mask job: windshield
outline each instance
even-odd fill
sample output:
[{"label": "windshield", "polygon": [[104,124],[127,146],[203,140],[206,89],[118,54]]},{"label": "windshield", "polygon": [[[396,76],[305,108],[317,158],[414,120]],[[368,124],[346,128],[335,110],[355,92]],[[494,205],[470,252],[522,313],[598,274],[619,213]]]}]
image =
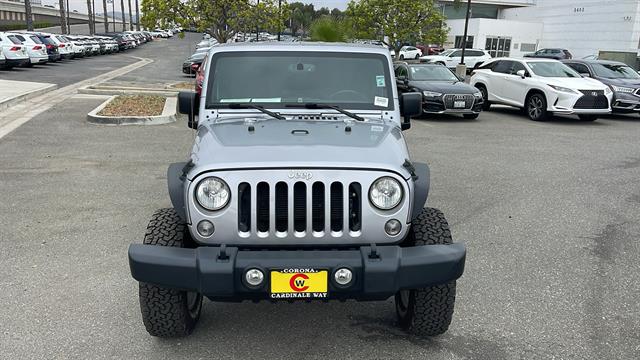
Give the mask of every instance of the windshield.
[{"label": "windshield", "polygon": [[459,81],[459,79],[447,68],[443,66],[414,66],[410,67],[410,77],[412,80],[423,81]]},{"label": "windshield", "polygon": [[450,49],[442,51],[439,55],[443,56],[447,56],[452,53],[455,49]]},{"label": "windshield", "polygon": [[284,107],[288,104],[320,103],[336,105],[346,109],[368,109],[372,110],[391,109],[393,96],[388,63],[385,56],[376,54],[284,51],[280,52],[262,52],[258,55],[254,52],[228,52],[216,54],[212,59],[208,83],[207,98],[207,107],[222,107],[229,103],[258,103],[271,108]]},{"label": "windshield", "polygon": [[527,62],[528,65],[533,73],[538,76],[545,77],[555,77],[570,78],[581,77],[578,73],[569,67],[561,63],[557,62],[553,62]]},{"label": "windshield", "polygon": [[594,72],[597,76],[607,78],[625,78],[636,79],[640,78],[639,74],[629,66],[622,64],[607,64],[593,63],[592,66]]}]

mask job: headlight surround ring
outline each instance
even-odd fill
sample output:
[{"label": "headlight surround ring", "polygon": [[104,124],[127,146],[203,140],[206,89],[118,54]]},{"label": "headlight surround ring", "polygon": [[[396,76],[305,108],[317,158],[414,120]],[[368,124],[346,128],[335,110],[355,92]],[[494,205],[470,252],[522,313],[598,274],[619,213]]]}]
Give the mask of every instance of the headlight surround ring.
[{"label": "headlight surround ring", "polygon": [[195,194],[195,198],[198,204],[203,208],[210,211],[216,211],[222,209],[230,202],[231,196],[230,189],[224,180],[217,177],[206,177],[197,184]]},{"label": "headlight surround ring", "polygon": [[394,178],[389,176],[384,176],[375,180],[370,187],[369,192],[369,200],[375,208],[386,211],[394,209],[402,202],[404,195],[404,191],[400,182]]}]

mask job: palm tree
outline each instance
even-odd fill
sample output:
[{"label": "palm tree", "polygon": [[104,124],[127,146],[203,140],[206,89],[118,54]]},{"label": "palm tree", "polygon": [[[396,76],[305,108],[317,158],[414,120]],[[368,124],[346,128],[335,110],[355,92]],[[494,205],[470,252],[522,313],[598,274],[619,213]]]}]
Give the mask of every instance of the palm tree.
[{"label": "palm tree", "polygon": [[129,22],[129,26],[130,30],[133,30],[132,12],[131,4],[131,0],[128,0],[128,4]]},{"label": "palm tree", "polygon": [[66,35],[67,31],[67,27],[66,23],[67,19],[66,17],[65,10],[64,0],[59,0],[60,14],[60,19],[61,33]]},{"label": "palm tree", "polygon": [[26,0],[24,1],[25,7],[25,11],[27,30],[29,31],[33,31],[33,26],[32,11],[31,4],[30,0]]},{"label": "palm tree", "polygon": [[93,22],[92,18],[93,19],[92,15],[93,13],[92,6],[92,2],[91,0],[87,0],[88,18],[89,24],[88,22],[89,28],[89,32],[92,36],[94,33]]},{"label": "palm tree", "polygon": [[121,6],[122,24],[122,31],[126,31],[126,19],[124,11],[124,0],[121,0]]},{"label": "palm tree", "polygon": [[[107,1],[105,0],[103,0],[103,11],[104,19],[105,33],[109,32],[108,25],[108,18]],[[115,32],[115,29],[114,30]]]},{"label": "palm tree", "polygon": [[136,12],[136,30],[139,31],[140,31],[140,26],[139,9],[139,4],[138,0],[135,0]]}]

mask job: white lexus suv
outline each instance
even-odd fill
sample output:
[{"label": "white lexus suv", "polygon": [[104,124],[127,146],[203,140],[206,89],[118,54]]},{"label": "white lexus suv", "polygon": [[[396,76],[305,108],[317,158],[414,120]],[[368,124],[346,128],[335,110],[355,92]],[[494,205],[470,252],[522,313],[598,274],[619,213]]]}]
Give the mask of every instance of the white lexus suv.
[{"label": "white lexus suv", "polygon": [[532,121],[544,121],[552,114],[576,114],[584,121],[595,121],[599,115],[611,113],[612,92],[609,87],[594,79],[585,78],[569,67],[556,60],[548,59],[528,59],[496,58],[484,64],[472,72],[470,83],[481,91],[484,99],[484,109],[488,110],[491,104],[502,104],[522,108]]}]

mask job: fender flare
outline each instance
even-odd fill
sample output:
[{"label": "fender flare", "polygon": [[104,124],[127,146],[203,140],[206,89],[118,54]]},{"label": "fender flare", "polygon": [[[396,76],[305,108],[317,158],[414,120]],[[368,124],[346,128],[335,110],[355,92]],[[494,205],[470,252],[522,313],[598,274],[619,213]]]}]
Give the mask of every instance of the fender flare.
[{"label": "fender flare", "polygon": [[188,163],[184,162],[178,163],[171,163],[167,171],[167,179],[169,196],[174,209],[175,209],[181,220],[186,222],[186,212],[184,192],[184,182],[186,178],[184,170],[186,169]]},{"label": "fender flare", "polygon": [[424,206],[428,197],[429,190],[430,186],[430,171],[429,166],[425,163],[414,163],[415,173],[418,177],[414,183],[414,188],[413,205],[411,219],[412,221],[421,213]]}]

